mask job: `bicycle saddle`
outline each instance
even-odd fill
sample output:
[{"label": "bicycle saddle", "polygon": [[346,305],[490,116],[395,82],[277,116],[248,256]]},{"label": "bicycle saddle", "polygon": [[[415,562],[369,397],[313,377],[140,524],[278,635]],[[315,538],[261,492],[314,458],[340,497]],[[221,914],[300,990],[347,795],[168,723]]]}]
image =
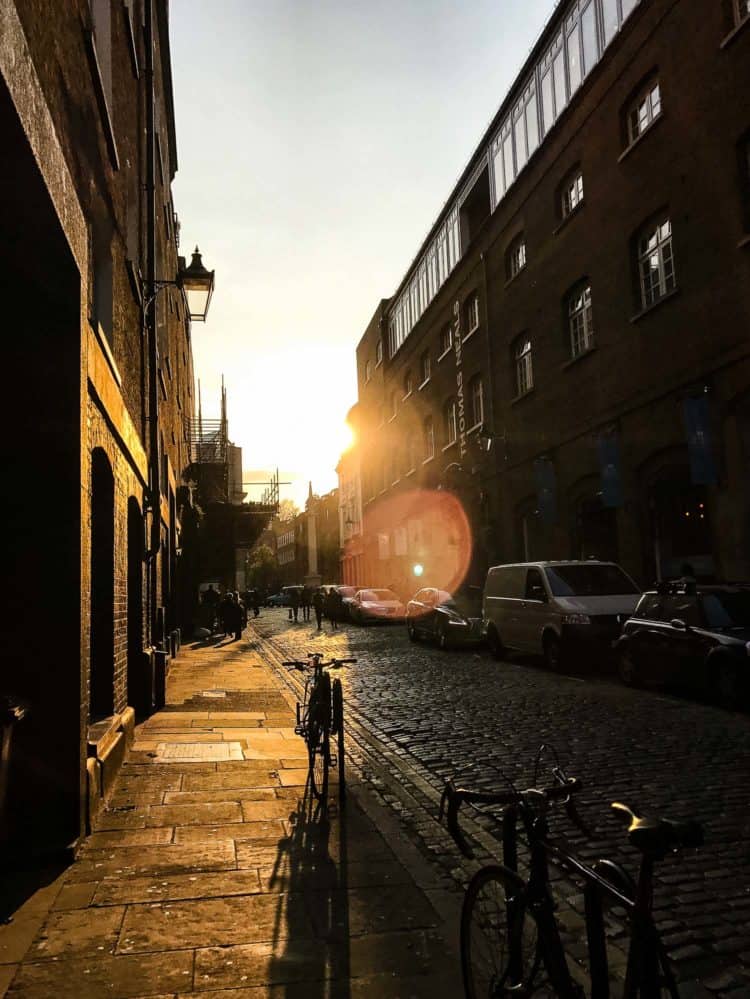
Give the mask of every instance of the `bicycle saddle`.
[{"label": "bicycle saddle", "polygon": [[703,845],[703,829],[697,822],[677,822],[669,819],[656,817],[639,817],[627,806],[619,802],[613,802],[611,806],[616,812],[629,819],[628,837],[630,842],[642,852],[658,856],[682,847],[697,847]]}]

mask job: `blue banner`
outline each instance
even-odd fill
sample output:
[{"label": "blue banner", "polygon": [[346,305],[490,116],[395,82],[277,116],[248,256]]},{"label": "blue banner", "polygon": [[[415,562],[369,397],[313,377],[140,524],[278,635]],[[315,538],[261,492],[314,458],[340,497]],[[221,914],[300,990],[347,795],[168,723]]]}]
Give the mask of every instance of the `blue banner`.
[{"label": "blue banner", "polygon": [[557,519],[556,486],[555,470],[552,461],[548,458],[543,457],[534,460],[534,471],[537,490],[537,502],[541,518],[544,523],[551,524],[555,523]]},{"label": "blue banner", "polygon": [[601,483],[601,494],[602,502],[605,507],[619,507],[623,504],[620,469],[619,436],[615,433],[600,435],[597,441]]},{"label": "blue banner", "polygon": [[710,425],[710,412],[707,396],[701,396],[684,398],[683,409],[687,438],[691,478],[692,483],[698,485],[716,485],[718,477],[713,449]]}]

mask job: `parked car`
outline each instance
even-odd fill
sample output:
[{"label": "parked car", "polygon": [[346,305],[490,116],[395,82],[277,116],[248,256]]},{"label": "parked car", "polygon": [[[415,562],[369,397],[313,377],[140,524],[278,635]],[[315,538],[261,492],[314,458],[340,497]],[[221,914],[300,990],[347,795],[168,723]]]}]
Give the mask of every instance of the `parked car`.
[{"label": "parked car", "polygon": [[750,584],[703,585],[684,580],[666,584],[657,590],[644,593],[632,617],[626,621],[616,647],[619,676],[628,685],[640,683],[655,685],[677,683],[710,693],[727,706],[736,706],[747,697],[750,674]]},{"label": "parked car", "polygon": [[423,639],[432,639],[443,649],[460,644],[475,644],[483,641],[481,610],[475,597],[468,594],[459,594],[455,596],[444,590],[428,587],[418,591],[406,605],[406,621],[409,638],[413,641]]},{"label": "parked car", "polygon": [[404,605],[393,591],[386,589],[361,589],[355,593],[350,604],[350,612],[353,621],[360,624],[365,624],[377,621],[402,621],[404,617]]},{"label": "parked car", "polygon": [[283,592],[271,595],[266,598],[266,606],[271,607],[278,607],[289,606],[289,602],[287,594]]},{"label": "parked car", "polygon": [[641,594],[639,587],[617,564],[590,559],[583,561],[562,561],[527,563],[496,566],[489,569],[484,590],[482,615],[488,642],[498,658],[507,649],[543,655],[550,670],[559,669],[564,658],[575,649],[582,651],[608,648],[619,635],[623,623],[634,611]]}]

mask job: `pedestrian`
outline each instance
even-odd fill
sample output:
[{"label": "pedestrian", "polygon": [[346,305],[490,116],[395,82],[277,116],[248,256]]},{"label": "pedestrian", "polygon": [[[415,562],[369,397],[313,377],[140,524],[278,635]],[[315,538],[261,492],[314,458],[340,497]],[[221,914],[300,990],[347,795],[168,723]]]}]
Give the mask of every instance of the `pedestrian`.
[{"label": "pedestrian", "polygon": [[315,613],[317,626],[317,630],[320,631],[322,627],[322,622],[324,607],[324,595],[321,588],[317,588],[312,597],[312,603]]},{"label": "pedestrian", "polygon": [[310,621],[311,601],[311,591],[309,587],[305,585],[302,589],[301,594],[301,605],[303,616],[303,621]]},{"label": "pedestrian", "polygon": [[233,601],[233,595],[231,591],[227,591],[221,600],[218,606],[218,613],[219,627],[223,632],[225,637],[229,636],[231,624]]},{"label": "pedestrian", "polygon": [[228,602],[225,614],[228,633],[233,634],[234,641],[241,639],[243,627],[244,606],[240,600],[238,592],[229,594],[231,598]]},{"label": "pedestrian", "polygon": [[339,613],[336,599],[338,595],[335,589],[332,586],[328,591],[325,600],[325,610],[326,616],[330,622],[332,630],[338,630]]},{"label": "pedestrian", "polygon": [[300,593],[299,588],[295,586],[296,587],[290,588],[290,608],[294,622],[297,623],[300,603]]}]

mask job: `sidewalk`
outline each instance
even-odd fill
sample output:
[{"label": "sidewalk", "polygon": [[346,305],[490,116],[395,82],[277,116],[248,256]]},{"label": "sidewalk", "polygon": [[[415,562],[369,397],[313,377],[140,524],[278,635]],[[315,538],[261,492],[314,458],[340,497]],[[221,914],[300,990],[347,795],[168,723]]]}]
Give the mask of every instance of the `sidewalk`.
[{"label": "sidewalk", "polygon": [[216,999],[360,997],[454,999],[462,994],[454,925],[446,926],[423,889],[416,884],[402,844],[397,855],[357,802],[365,793],[352,772],[346,809],[333,802],[327,819],[317,814],[306,788],[306,749],[294,730],[293,700],[255,650],[251,627],[241,641],[185,647],[170,672],[167,707],[137,728],[135,745],[120,775],[109,807],[75,863],[28,900],[8,926],[0,926],[0,995],[30,999],[113,999],[199,995]]}]

